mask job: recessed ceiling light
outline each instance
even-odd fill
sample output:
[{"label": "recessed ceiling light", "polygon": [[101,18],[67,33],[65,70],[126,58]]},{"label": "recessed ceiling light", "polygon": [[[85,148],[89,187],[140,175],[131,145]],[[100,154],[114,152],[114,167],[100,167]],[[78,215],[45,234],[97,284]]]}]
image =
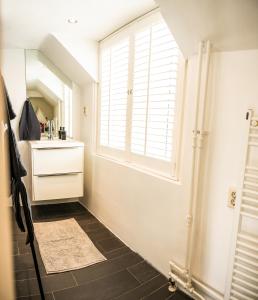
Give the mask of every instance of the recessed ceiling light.
[{"label": "recessed ceiling light", "polygon": [[72,18],[68,18],[67,21],[68,23],[73,24],[79,23],[78,22],[78,20],[77,19],[70,17]]}]

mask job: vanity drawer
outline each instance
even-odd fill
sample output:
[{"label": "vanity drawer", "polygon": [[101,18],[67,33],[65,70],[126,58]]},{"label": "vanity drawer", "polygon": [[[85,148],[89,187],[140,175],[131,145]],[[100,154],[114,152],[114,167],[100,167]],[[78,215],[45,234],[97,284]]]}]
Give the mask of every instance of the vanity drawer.
[{"label": "vanity drawer", "polygon": [[36,201],[44,200],[61,199],[69,198],[82,197],[83,195],[83,173],[69,173],[71,174],[54,175],[46,176],[48,175],[40,176],[33,176],[33,200]]},{"label": "vanity drawer", "polygon": [[73,147],[69,148],[55,148],[49,149],[45,148],[39,149],[32,149],[33,161],[33,175],[52,174],[60,174],[76,172],[83,172],[83,157],[84,147]]}]

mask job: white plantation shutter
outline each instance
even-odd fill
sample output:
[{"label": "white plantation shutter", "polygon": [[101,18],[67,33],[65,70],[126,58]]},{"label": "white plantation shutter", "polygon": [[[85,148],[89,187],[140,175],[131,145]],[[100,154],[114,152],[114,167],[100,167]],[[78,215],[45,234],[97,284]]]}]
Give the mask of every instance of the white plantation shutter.
[{"label": "white plantation shutter", "polygon": [[161,17],[156,15],[146,21],[137,23],[128,29],[100,44],[100,91],[99,114],[99,129],[98,150],[100,154],[106,155],[156,171],[160,174],[172,176],[174,169],[175,148],[176,142],[175,138],[176,92],[179,59],[180,53],[178,47],[169,30]]},{"label": "white plantation shutter", "polygon": [[100,145],[107,146],[116,149],[125,150],[126,128],[126,120],[128,89],[128,70],[129,48],[129,39],[127,39],[122,41],[110,48],[103,51],[101,59],[101,82],[100,127]]},{"label": "white plantation shutter", "polygon": [[164,21],[151,26],[145,30],[135,34],[134,59],[133,90],[132,124],[131,143],[131,151],[134,153],[169,161],[171,160],[173,145],[173,133],[175,118],[175,106],[177,71],[179,55],[179,49]]}]

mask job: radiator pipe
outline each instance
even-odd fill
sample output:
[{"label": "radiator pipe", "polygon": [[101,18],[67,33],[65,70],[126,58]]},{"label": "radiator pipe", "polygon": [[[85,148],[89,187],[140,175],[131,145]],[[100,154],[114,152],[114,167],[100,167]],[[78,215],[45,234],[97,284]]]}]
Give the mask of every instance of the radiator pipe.
[{"label": "radiator pipe", "polygon": [[184,281],[178,276],[171,272],[169,274],[172,279],[181,286],[187,291],[191,294],[195,296],[196,299],[196,297],[201,300],[207,300],[195,290],[193,286],[188,284],[188,283]]},{"label": "radiator pipe", "polygon": [[[193,194],[191,194],[192,198],[191,203],[192,201],[191,210],[189,213],[192,217],[192,223],[190,229],[189,242],[189,246],[187,256],[187,266],[186,268],[189,272],[189,279],[191,282],[192,274],[192,266],[194,255],[195,244],[196,238],[197,222],[196,222],[198,210],[198,206],[199,182],[201,162],[201,157],[204,137],[206,133],[205,128],[205,117],[207,88],[208,74],[209,70],[210,52],[210,43],[211,42],[207,41],[206,46],[206,53],[204,69],[204,85],[202,93],[201,102],[197,105],[200,106],[200,125],[199,129],[197,133],[197,147],[193,150],[196,152],[195,157],[196,161],[194,163],[194,168],[193,173],[194,177],[193,181],[194,185],[192,189]],[[199,98],[200,96],[200,90],[199,92]],[[201,85],[201,82],[198,83]],[[197,118],[198,120],[198,113]]]},{"label": "radiator pipe", "polygon": [[[181,268],[172,262],[170,264],[171,268],[170,277],[178,283],[190,293],[201,300],[205,300],[205,298],[198,293],[192,286],[192,269],[196,237],[197,224],[196,220],[198,205],[199,181],[201,162],[201,156],[204,138],[207,133],[204,129],[205,125],[205,118],[207,91],[207,87],[209,68],[211,46],[210,41],[199,43],[197,73],[197,83],[195,115],[193,133],[193,149],[192,166],[191,183],[190,192],[191,190],[189,208],[187,219],[188,228],[187,239],[187,251],[185,268]],[[206,52],[204,69],[203,86],[202,92],[201,94],[202,82],[202,72],[203,50],[204,46],[206,46]],[[178,272],[181,276],[185,277],[185,281],[172,271]]]},{"label": "radiator pipe", "polygon": [[201,79],[202,69],[203,51],[203,47],[204,43],[200,41],[199,45],[198,56],[197,82],[196,99],[195,116],[193,132],[193,150],[192,165],[192,169],[190,195],[190,200],[188,216],[187,215],[188,221],[188,228],[187,247],[186,264],[186,268],[188,271],[191,267],[191,256],[192,251],[193,237],[195,221],[193,214],[195,210],[196,200],[196,189],[198,177],[197,179],[196,174],[196,165],[197,167],[196,160],[196,155],[197,153],[196,148],[198,132],[197,130],[198,126],[199,110],[200,101]]}]

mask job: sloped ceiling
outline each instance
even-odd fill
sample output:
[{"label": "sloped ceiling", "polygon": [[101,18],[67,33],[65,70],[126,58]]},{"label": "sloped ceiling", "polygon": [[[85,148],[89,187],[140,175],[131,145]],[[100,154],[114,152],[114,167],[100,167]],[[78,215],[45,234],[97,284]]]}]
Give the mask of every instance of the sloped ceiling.
[{"label": "sloped ceiling", "polygon": [[[71,50],[66,44],[66,40],[63,41],[58,37],[50,33],[41,45],[39,50],[54,63],[67,77],[78,85],[82,85],[88,82],[93,81],[97,81],[97,42],[95,45],[95,50],[93,45],[91,44],[93,48],[89,58],[86,51],[84,60],[77,56],[72,52],[75,47]],[[82,43],[80,49],[84,49],[88,47]],[[76,47],[80,47],[79,45]]]},{"label": "sloped ceiling", "polygon": [[258,0],[155,0],[160,7],[161,12],[185,57],[189,57],[197,52],[199,41],[210,39],[215,50],[222,51],[228,51],[254,49],[258,49]]},{"label": "sloped ceiling", "polygon": [[[48,87],[38,80],[33,82],[32,82],[29,84],[27,84],[27,95],[30,97],[37,98],[42,98],[52,106],[56,106],[60,100],[61,101],[63,100],[59,98],[48,88]],[[35,96],[35,94],[39,94],[36,97]]]},{"label": "sloped ceiling", "polygon": [[[90,81],[97,81],[97,41],[103,38],[121,26],[127,23],[157,6],[154,0],[60,0],[27,0],[23,1],[17,0],[1,0],[1,22],[0,31],[2,39],[2,48],[9,49],[17,48],[28,49],[39,49],[69,78],[74,82],[80,85]],[[79,23],[71,24],[67,22],[70,17],[77,19]]]}]

